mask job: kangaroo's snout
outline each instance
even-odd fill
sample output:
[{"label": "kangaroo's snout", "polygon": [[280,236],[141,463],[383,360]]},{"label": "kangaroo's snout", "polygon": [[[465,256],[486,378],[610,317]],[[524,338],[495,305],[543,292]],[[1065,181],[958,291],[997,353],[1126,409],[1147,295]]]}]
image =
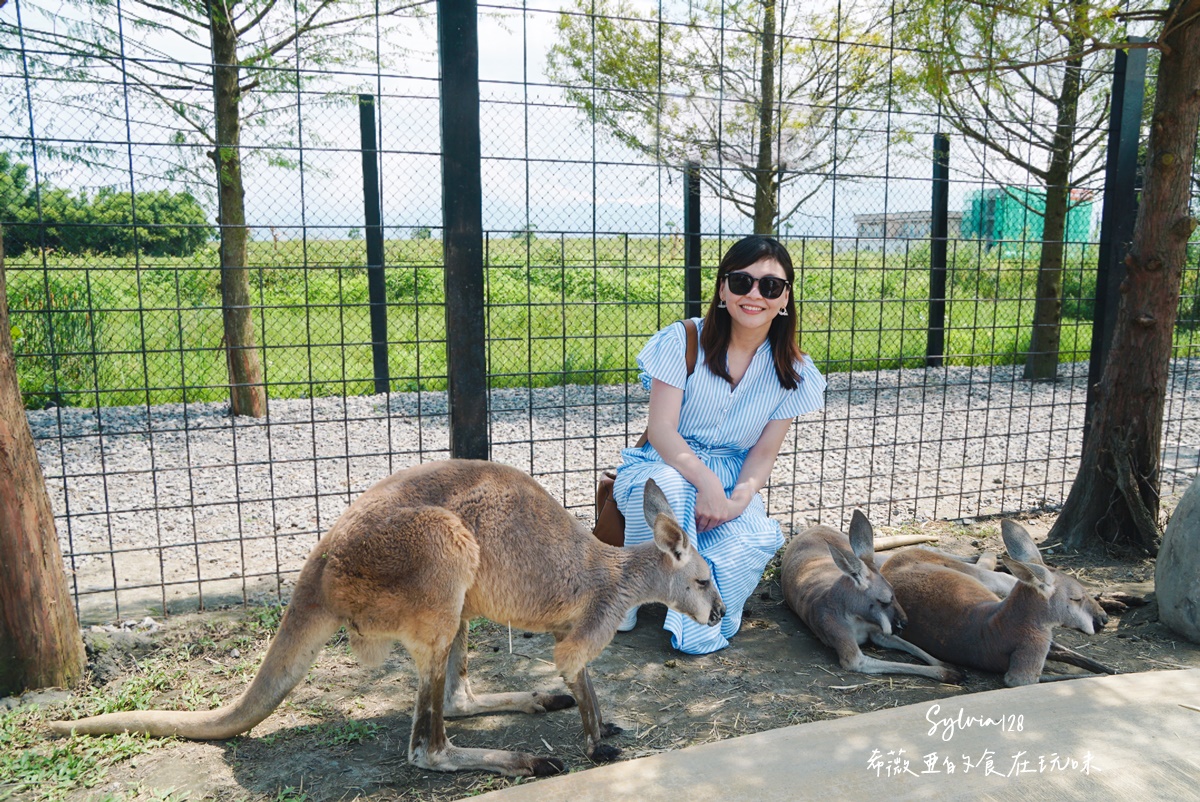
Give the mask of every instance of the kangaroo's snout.
[{"label": "kangaroo's snout", "polygon": [[1100,606],[1098,600],[1095,604],[1095,612],[1093,616],[1093,622],[1095,631],[1099,631],[1104,628],[1108,621],[1108,613]]},{"label": "kangaroo's snout", "polygon": [[723,618],[726,612],[726,608],[724,602],[718,599],[716,603],[711,607],[708,623],[709,626],[716,626]]}]

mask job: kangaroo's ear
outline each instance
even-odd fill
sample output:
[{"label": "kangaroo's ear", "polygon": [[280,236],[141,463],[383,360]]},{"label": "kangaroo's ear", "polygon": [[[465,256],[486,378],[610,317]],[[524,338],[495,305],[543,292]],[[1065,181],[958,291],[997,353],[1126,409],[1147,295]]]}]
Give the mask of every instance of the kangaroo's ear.
[{"label": "kangaroo's ear", "polygon": [[1020,582],[1030,586],[1040,594],[1043,598],[1048,599],[1053,595],[1055,587],[1055,575],[1051,570],[1038,563],[1031,563],[1005,558],[1003,561],[1005,565]]},{"label": "kangaroo's ear", "polygon": [[1024,527],[1012,520],[1004,519],[1001,524],[1002,537],[1009,555],[1013,559],[1026,563],[1043,564],[1042,558],[1032,538]]},{"label": "kangaroo's ear", "polygon": [[834,563],[842,572],[851,578],[858,589],[865,591],[869,586],[868,572],[864,563],[856,555],[846,553],[832,544],[827,544]]},{"label": "kangaroo's ear", "polygon": [[866,516],[860,509],[854,509],[849,530],[849,539],[853,553],[862,560],[873,560],[874,554],[873,542],[874,536],[874,530]]},{"label": "kangaroo's ear", "polygon": [[674,556],[677,560],[681,560],[690,543],[687,533],[679,524],[665,495],[652,478],[644,485],[643,510],[647,523],[654,533],[654,540],[659,549]]}]

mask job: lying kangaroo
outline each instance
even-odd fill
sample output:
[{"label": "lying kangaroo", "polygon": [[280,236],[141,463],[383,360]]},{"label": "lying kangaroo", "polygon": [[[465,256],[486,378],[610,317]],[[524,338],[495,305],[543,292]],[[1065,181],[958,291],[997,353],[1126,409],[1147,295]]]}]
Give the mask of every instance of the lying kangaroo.
[{"label": "lying kangaroo", "polygon": [[[366,665],[380,665],[396,640],[409,651],[419,676],[408,757],[416,766],[441,771],[480,769],[516,776],[562,772],[563,761],[516,752],[454,747],[445,733],[443,717],[502,711],[538,713],[579,704],[590,757],[598,761],[612,760],[621,750],[601,743],[601,737],[621,731],[603,722],[585,666],[607,646],[627,610],[641,603],[659,601],[706,625],[716,625],[726,612],[708,566],[674,518],[666,498],[652,480],[645,487],[644,515],[654,531],[654,541],[621,550],[594,539],[587,525],[568,512],[531,477],[514,468],[483,461],[452,460],[415,466],[380,481],[353,502],[307,558],[278,632],[254,681],[235,703],[207,712],[134,711],[51,724],[53,731],[93,734],[125,731],[220,740],[247,731],[267,717],[303,678],[328,638],[344,624],[355,652]],[[467,623],[478,615],[529,631],[547,631],[555,635],[555,663],[575,696],[534,692],[475,695],[467,679]]]},{"label": "lying kangaroo", "polygon": [[[914,674],[949,683],[961,681],[962,673],[895,635],[905,626],[904,611],[894,598],[892,589],[874,566],[874,531],[866,516],[860,510],[854,510],[848,536],[829,526],[814,526],[796,536],[789,544],[782,559],[781,583],[787,604],[822,642],[836,650],[842,668],[870,674],[893,673]],[[913,655],[929,665],[886,661],[864,655],[859,646],[869,640],[877,646],[895,648]]]},{"label": "lying kangaroo", "polygon": [[[921,560],[969,575],[1001,598],[1006,597],[1018,581],[1013,575],[997,571],[998,557],[994,552],[986,551],[976,556],[963,557],[922,546]],[[889,554],[881,563],[879,569],[883,571],[888,562],[901,554],[908,554],[907,550]]]},{"label": "lying kangaroo", "polygon": [[1047,655],[1052,651],[1052,628],[1062,624],[1092,635],[1107,623],[1107,615],[1075,579],[1046,567],[1029,533],[1016,522],[1002,521],[1002,535],[1010,557],[1004,561],[1016,580],[1004,600],[944,556],[920,548],[894,554],[881,569],[910,617],[903,637],[947,662],[1003,673],[1007,687],[1038,683]]}]

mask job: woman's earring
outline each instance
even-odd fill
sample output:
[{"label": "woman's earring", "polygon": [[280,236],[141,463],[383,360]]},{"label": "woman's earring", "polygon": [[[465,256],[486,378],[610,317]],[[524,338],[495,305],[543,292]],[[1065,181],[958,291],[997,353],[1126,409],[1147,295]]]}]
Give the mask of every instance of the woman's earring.
[{"label": "woman's earring", "polygon": [[721,299],[718,305],[717,304],[717,308],[721,309],[725,309],[726,308],[726,304],[724,299]]},{"label": "woman's earring", "polygon": [[789,312],[788,314],[786,307],[782,307],[777,315],[781,316],[788,316]]}]

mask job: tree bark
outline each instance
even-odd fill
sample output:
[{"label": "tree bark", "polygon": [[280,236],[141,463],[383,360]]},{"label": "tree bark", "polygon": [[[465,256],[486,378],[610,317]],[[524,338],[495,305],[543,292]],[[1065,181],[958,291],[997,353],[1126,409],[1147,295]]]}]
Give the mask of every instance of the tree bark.
[{"label": "tree bark", "polygon": [[1162,422],[1176,315],[1188,240],[1197,223],[1189,214],[1190,181],[1200,116],[1200,25],[1194,20],[1200,11],[1200,0],[1172,0],[1168,10],[1145,169],[1145,180],[1131,247],[1125,262],[1129,272],[1122,284],[1112,346],[1098,387],[1096,409],[1075,482],[1051,535],[1075,550],[1102,544],[1111,550],[1153,555],[1157,553]]},{"label": "tree bark", "polygon": [[238,40],[229,5],[211,2],[208,6],[214,70],[213,88],[216,125],[216,146],[212,154],[216,167],[218,181],[221,281],[224,341],[230,385],[231,407],[233,414],[260,417],[265,414],[266,401],[251,309],[247,255],[248,231],[245,222],[244,188],[240,156],[240,70],[237,52]]},{"label": "tree bark", "polygon": [[[1073,32],[1068,41],[1068,52],[1072,54],[1064,64],[1064,78],[1057,106],[1058,112],[1046,182],[1046,199],[1043,220],[1043,231],[1031,341],[1023,377],[1027,380],[1049,380],[1057,377],[1061,338],[1062,270],[1074,132],[1078,119],[1078,108],[1081,89],[1083,36]],[[1075,2],[1075,31],[1081,30],[1079,15],[1083,0]]]},{"label": "tree bark", "polygon": [[27,689],[71,685],[83,675],[86,655],[64,573],[54,520],[17,381],[5,286],[2,236],[0,232],[0,696],[16,695]]},{"label": "tree bark", "polygon": [[775,19],[776,7],[775,0],[765,0],[764,7],[761,49],[762,59],[760,78],[759,141],[755,178],[754,234],[773,235],[777,213],[777,190],[774,154],[775,107],[776,29]]}]

